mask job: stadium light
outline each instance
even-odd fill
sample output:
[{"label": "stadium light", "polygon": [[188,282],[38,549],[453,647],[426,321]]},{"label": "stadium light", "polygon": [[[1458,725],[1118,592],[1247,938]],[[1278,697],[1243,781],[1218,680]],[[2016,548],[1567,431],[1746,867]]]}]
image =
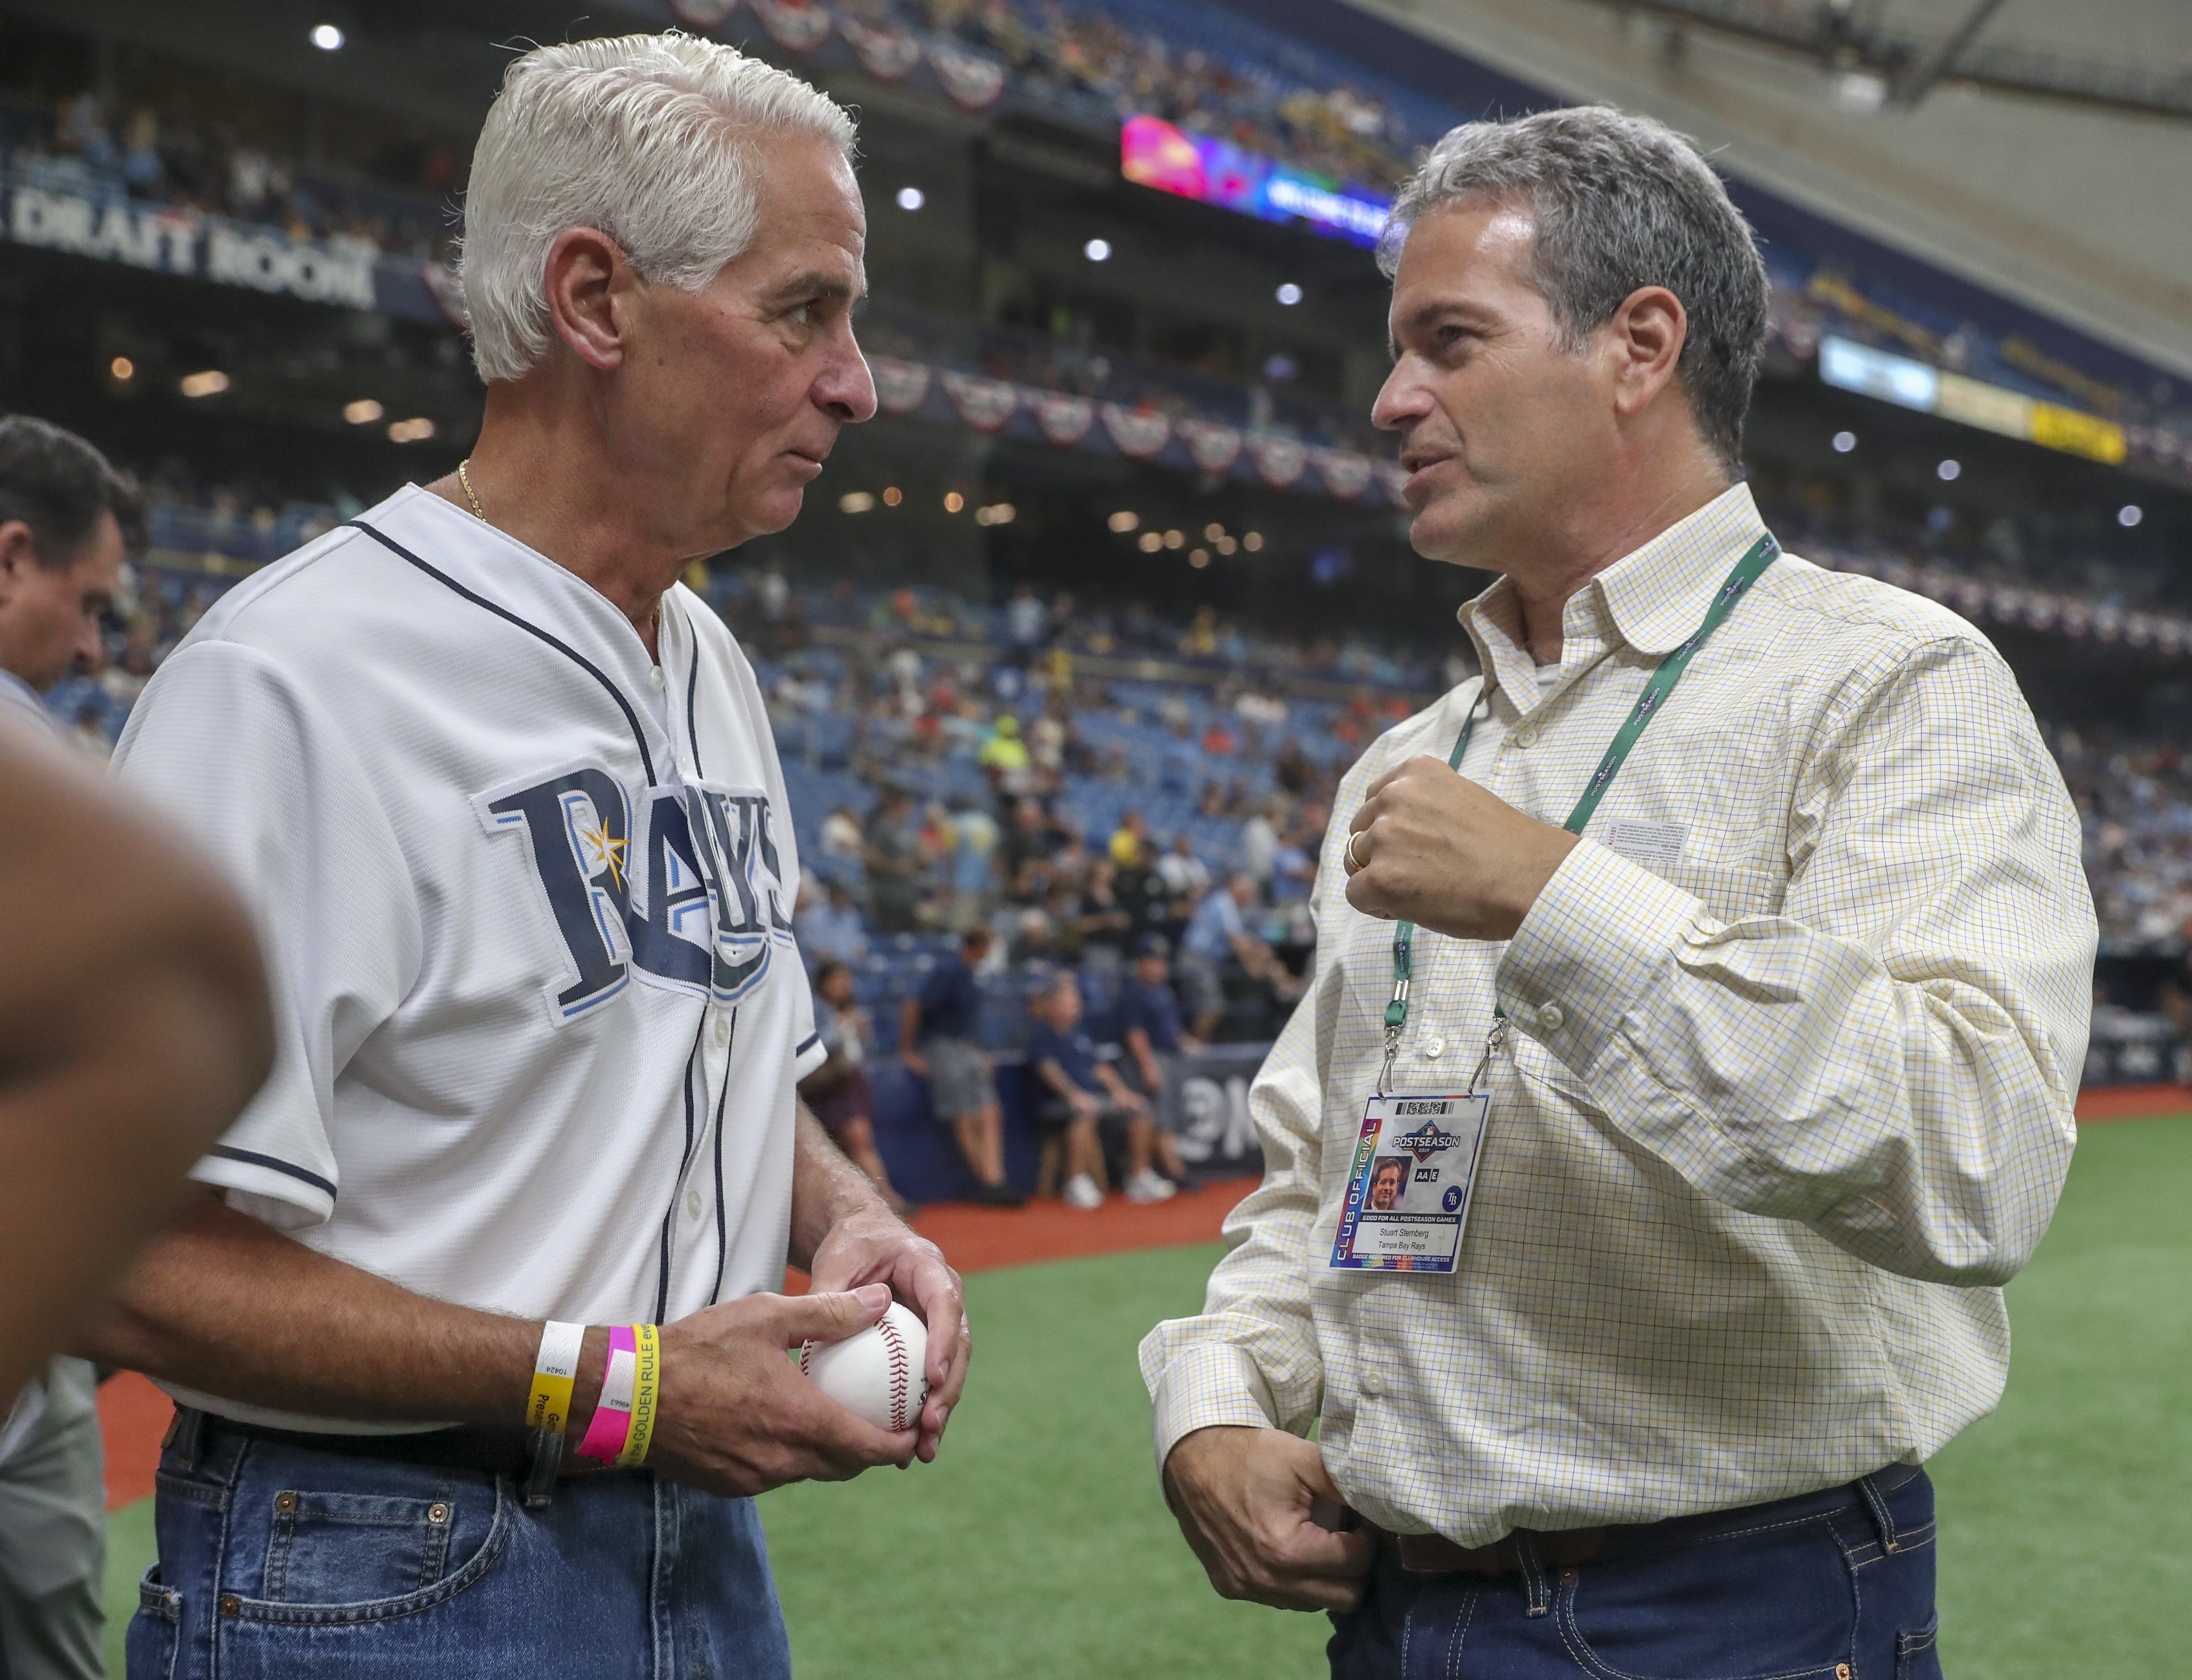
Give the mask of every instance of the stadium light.
[{"label": "stadium light", "polygon": [[322,23],[311,29],[309,38],[312,45],[323,51],[333,52],[340,50],[345,45],[345,35],[340,28],[332,23]]},{"label": "stadium light", "polygon": [[391,442],[406,443],[430,440],[436,433],[436,426],[432,420],[424,417],[414,417],[392,422],[386,430]]},{"label": "stadium light", "polygon": [[128,357],[117,356],[110,363],[110,374],[117,381],[125,382],[134,378],[136,369],[134,363]]},{"label": "stadium light", "polygon": [[1161,540],[1164,547],[1169,550],[1178,550],[1184,546],[1185,539],[1184,532],[1175,529],[1164,531]]},{"label": "stadium light", "polygon": [[1960,462],[1953,458],[1943,460],[1937,466],[1937,476],[1944,482],[1954,482],[1960,477],[1962,469]]},{"label": "stadium light", "polygon": [[2128,504],[2119,509],[2116,517],[2118,524],[2126,529],[2136,527],[2143,521],[2143,508],[2137,504]]},{"label": "stadium light", "polygon": [[1135,530],[1140,523],[1139,514],[1132,511],[1122,510],[1110,514],[1106,523],[1108,529],[1115,534],[1127,534]]},{"label": "stadium light", "polygon": [[1230,556],[1236,552],[1240,546],[1238,540],[1230,535],[1221,535],[1214,540],[1214,546],[1220,555]]},{"label": "stadium light", "polygon": [[180,393],[186,398],[195,399],[223,393],[230,388],[231,381],[226,373],[218,370],[206,370],[185,375],[179,382]]},{"label": "stadium light", "polygon": [[954,490],[946,493],[943,499],[943,506],[947,513],[956,514],[965,507],[965,497],[959,492]]},{"label": "stadium light", "polygon": [[991,526],[1009,524],[1016,518],[1016,508],[1010,502],[1001,502],[978,507],[975,513],[976,523],[980,525]]},{"label": "stadium light", "polygon": [[1206,540],[1214,544],[1223,540],[1225,535],[1224,529],[1222,524],[1214,522],[1206,525],[1203,534]]},{"label": "stadium light", "polygon": [[1294,283],[1282,283],[1276,289],[1276,299],[1282,306],[1291,306],[1298,304],[1302,300],[1304,294],[1302,288]]},{"label": "stadium light", "polygon": [[894,200],[901,210],[910,212],[921,210],[925,203],[925,195],[921,188],[910,185],[899,189]]},{"label": "stadium light", "polygon": [[844,494],[839,500],[840,511],[848,514],[859,514],[870,511],[876,506],[876,499],[872,494],[864,491],[853,491]]},{"label": "stadium light", "polygon": [[1188,557],[1190,565],[1198,569],[1206,568],[1210,564],[1211,557],[1209,551],[1203,548],[1198,547],[1191,551]]},{"label": "stadium light", "polygon": [[1163,546],[1162,534],[1155,531],[1147,531],[1143,533],[1138,540],[1138,546],[1144,553],[1153,553],[1159,551]]},{"label": "stadium light", "polygon": [[346,403],[342,410],[345,421],[353,425],[370,424],[381,419],[385,411],[381,403],[375,399],[363,398]]},{"label": "stadium light", "polygon": [[882,494],[882,500],[886,506],[895,507],[903,502],[903,493],[897,486],[888,486]]},{"label": "stadium light", "polygon": [[1089,261],[1099,263],[1108,260],[1112,254],[1112,247],[1108,241],[1100,237],[1088,239],[1083,248],[1084,255]]},{"label": "stadium light", "polygon": [[1260,551],[1264,545],[1264,540],[1260,533],[1252,531],[1244,534],[1242,540],[1242,545],[1248,552],[1255,552]]},{"label": "stadium light", "polygon": [[1831,441],[1833,449],[1839,454],[1848,454],[1854,450],[1858,443],[1858,438],[1853,431],[1845,430],[1835,432]]}]

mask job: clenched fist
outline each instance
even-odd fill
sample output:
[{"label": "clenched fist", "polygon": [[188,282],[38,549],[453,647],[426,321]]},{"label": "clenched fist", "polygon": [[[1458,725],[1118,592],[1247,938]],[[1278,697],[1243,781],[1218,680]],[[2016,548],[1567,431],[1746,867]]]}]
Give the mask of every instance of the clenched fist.
[{"label": "clenched fist", "polygon": [[1457,938],[1499,941],[1511,937],[1577,840],[1565,830],[1526,815],[1433,757],[1419,755],[1375,781],[1349,826],[1346,897],[1356,909],[1384,920],[1405,920]]}]

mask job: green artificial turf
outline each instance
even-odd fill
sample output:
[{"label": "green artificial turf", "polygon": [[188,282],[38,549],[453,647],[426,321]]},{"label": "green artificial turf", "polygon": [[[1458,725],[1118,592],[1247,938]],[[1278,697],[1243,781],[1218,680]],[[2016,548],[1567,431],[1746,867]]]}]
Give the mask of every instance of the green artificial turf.
[{"label": "green artificial turf", "polygon": [[[1276,1680],[1321,1675],[1324,1620],[1217,1600],[1164,1510],[1150,1475],[1147,1403],[1134,1367],[1134,1345],[1156,1319],[1195,1310],[1217,1249],[1212,1245],[1023,1267],[968,1280],[979,1350],[973,1386],[937,1465],[838,1485],[785,1488],[762,1501],[802,1680]],[[2086,1127],[2063,1206],[2039,1255],[2011,1289],[2017,1353],[2006,1402],[1937,1458],[1944,1669],[1953,1680],[2175,1680],[2188,1671],[2182,1637],[2192,1595],[2192,1119],[2170,1118]],[[119,1631],[151,1549],[149,1501],[116,1515],[110,1558],[111,1652],[119,1677]]]},{"label": "green artificial turf", "polygon": [[2083,1129],[2069,1186],[2051,1231],[2031,1265],[2010,1288],[2013,1366],[2002,1407],[1953,1442],[1929,1466],[1938,1489],[1943,1666],[1952,1680],[2176,1680],[2192,1670],[2184,1637],[2192,1622],[2192,1119],[2176,1117],[2090,1125]]},{"label": "green artificial turf", "polygon": [[1152,1468],[1149,1404],[1133,1357],[1140,1338],[1158,1319],[1199,1311],[1204,1280],[1221,1250],[1216,1244],[1015,1268],[967,1280],[978,1349],[973,1380],[934,1466],[871,1473],[852,1484],[787,1487],[761,1503],[801,1680],[1283,1680],[1322,1675],[1326,1618],[1224,1602],[1213,1592],[1161,1500]]}]

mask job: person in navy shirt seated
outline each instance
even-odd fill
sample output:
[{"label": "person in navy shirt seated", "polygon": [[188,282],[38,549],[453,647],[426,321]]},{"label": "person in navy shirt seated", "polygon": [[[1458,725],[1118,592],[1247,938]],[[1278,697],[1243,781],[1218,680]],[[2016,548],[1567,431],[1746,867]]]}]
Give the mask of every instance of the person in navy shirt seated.
[{"label": "person in navy shirt seated", "polygon": [[1175,1194],[1175,1186],[1151,1169],[1153,1123],[1146,1104],[1111,1067],[1098,1061],[1094,1043],[1082,1026],[1082,1004],[1077,980],[1069,970],[1050,974],[1030,1001],[1034,1026],[1027,1045],[1026,1074],[1030,1106],[1039,1123],[1065,1126],[1069,1177],[1061,1194],[1070,1206],[1087,1211],[1101,1207],[1105,1197],[1097,1181],[1103,1157],[1099,1129],[1105,1122],[1123,1123],[1131,1168],[1125,1194],[1131,1202],[1159,1202]]}]

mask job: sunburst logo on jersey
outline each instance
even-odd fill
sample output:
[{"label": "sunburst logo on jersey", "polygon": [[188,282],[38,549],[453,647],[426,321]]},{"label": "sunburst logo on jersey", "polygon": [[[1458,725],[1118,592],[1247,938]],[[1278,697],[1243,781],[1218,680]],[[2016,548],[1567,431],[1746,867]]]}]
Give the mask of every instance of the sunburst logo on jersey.
[{"label": "sunburst logo on jersey", "polygon": [[624,873],[627,841],[611,833],[590,803],[583,814],[575,814],[571,829],[578,845],[584,874],[591,880],[608,872],[614,886],[620,889],[625,886]]}]

